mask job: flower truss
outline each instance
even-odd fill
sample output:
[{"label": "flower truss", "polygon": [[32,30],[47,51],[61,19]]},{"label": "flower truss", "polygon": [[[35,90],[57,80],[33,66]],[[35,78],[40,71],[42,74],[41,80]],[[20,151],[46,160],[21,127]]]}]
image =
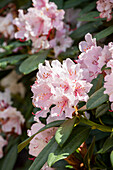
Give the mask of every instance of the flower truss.
[{"label": "flower truss", "polygon": [[37,74],[37,79],[32,87],[33,97],[33,102],[34,106],[42,108],[42,110],[37,113],[36,116],[37,117],[41,115],[43,116],[44,114],[48,112],[51,105],[54,104],[55,106],[51,108],[51,117],[52,117],[56,116],[61,117],[65,115],[65,119],[67,117],[72,118],[72,114],[75,110],[75,108],[79,101],[83,101],[87,102],[88,98],[87,94],[90,90],[92,86],[88,81],[83,80],[83,71],[80,67],[80,64],[75,64],[72,60],[68,58],[62,64],[57,60],[52,61],[51,66],[50,65],[48,61],[44,61],[46,65],[44,67],[41,63],[39,66],[39,71]]},{"label": "flower truss", "polygon": [[100,13],[100,18],[107,18],[107,21],[110,21],[112,18],[112,12],[113,4],[113,0],[98,0],[97,3],[97,9]]},{"label": "flower truss", "polygon": [[[5,134],[9,134],[10,137],[10,134],[14,133],[18,135],[21,135],[22,133],[21,125],[24,124],[25,120],[23,116],[20,111],[17,111],[17,109],[11,106],[12,102],[11,101],[10,91],[7,89],[6,88],[5,92],[0,92],[0,131]],[[5,141],[1,135],[0,136],[0,151],[1,157],[3,156],[2,151],[2,147],[6,145],[8,142],[6,140]]]},{"label": "flower truss", "polygon": [[[72,40],[68,35],[69,30],[65,27],[65,25],[63,21],[65,12],[63,11],[65,10],[58,10],[56,5],[55,4],[55,3],[47,1],[48,0],[33,0],[33,7],[28,9],[27,13],[25,15],[23,10],[19,10],[19,17],[15,19],[13,23],[18,27],[18,31],[15,35],[15,38],[23,39],[28,40],[32,40],[32,47],[33,45],[32,53],[33,53],[40,50],[40,49],[44,49],[53,48],[55,53],[56,58],[61,52],[65,52],[67,48],[69,48],[72,44],[73,41]],[[59,43],[59,36],[61,41]]]}]

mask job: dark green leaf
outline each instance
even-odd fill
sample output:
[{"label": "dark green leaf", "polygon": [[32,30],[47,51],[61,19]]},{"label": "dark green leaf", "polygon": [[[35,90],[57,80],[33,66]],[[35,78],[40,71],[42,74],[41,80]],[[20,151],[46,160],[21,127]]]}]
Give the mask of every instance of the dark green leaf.
[{"label": "dark green leaf", "polygon": [[95,92],[98,90],[103,86],[104,80],[103,74],[99,74],[97,78],[92,80],[91,84],[93,84],[93,85],[89,93],[87,94],[90,96]]},{"label": "dark green leaf", "polygon": [[75,7],[76,7],[81,4],[88,1],[89,0],[67,0],[64,4],[64,9]]},{"label": "dark green leaf", "polygon": [[87,104],[86,105],[87,109],[90,110],[96,108],[108,100],[109,98],[107,94],[104,94],[105,88],[103,87],[98,90],[92,95],[90,97],[88,100]]},{"label": "dark green leaf", "polygon": [[96,21],[98,22],[91,22],[83,25],[76,30],[71,33],[73,34],[70,35],[72,39],[75,39],[77,41],[81,38],[85,36],[85,33],[86,35],[89,31],[91,33],[97,30],[100,25],[102,25],[102,22],[100,21]]},{"label": "dark green leaf", "polygon": [[12,50],[18,47],[27,46],[29,46],[31,43],[31,41],[19,42],[21,41],[16,41],[11,43],[8,45],[2,47],[7,50]]},{"label": "dark green leaf", "polygon": [[96,1],[94,2],[89,3],[80,11],[79,15],[83,15],[83,14],[88,12],[95,8],[96,6]]},{"label": "dark green leaf", "polygon": [[74,129],[75,120],[76,122],[76,117],[72,118],[74,119],[69,119],[64,122],[58,129],[56,132],[55,137],[55,139],[60,146],[62,147],[63,145],[66,141],[70,135],[72,131],[73,127]]},{"label": "dark green leaf", "polygon": [[113,33],[113,25],[111,26],[110,26],[107,28],[96,34],[95,37],[97,41],[108,36]]},{"label": "dark green leaf", "polygon": [[101,153],[102,154],[106,152],[108,150],[113,147],[113,136],[111,136],[107,138],[101,150],[100,150],[96,153]]},{"label": "dark green leaf", "polygon": [[68,157],[70,155],[85,141],[89,135],[91,129],[88,127],[86,127],[78,126],[74,128],[72,133],[71,134],[69,138],[63,146],[62,149],[59,145],[54,152],[51,152],[48,158],[48,162],[47,160],[49,166],[51,166],[56,162],[62,159],[64,159]]},{"label": "dark green leaf", "polygon": [[90,164],[94,150],[95,144],[95,137],[94,137],[91,144],[90,145],[86,154],[84,157],[84,161],[85,163],[89,168],[90,170]]},{"label": "dark green leaf", "polygon": [[29,144],[29,143],[34,137],[34,136],[43,131],[49,128],[54,127],[60,126],[64,121],[65,120],[58,120],[60,121],[55,121],[50,123],[46,125],[42,128],[36,133],[29,138],[28,138],[24,141],[18,145],[18,152],[19,152],[25,147]]},{"label": "dark green leaf", "polygon": [[106,114],[106,113],[109,109],[109,104],[107,103],[108,104],[104,104],[100,106],[96,109],[96,113],[95,114],[96,118],[97,118],[105,114]]},{"label": "dark green leaf", "polygon": [[29,54],[19,54],[21,55],[17,55],[4,58],[0,59],[0,66],[1,68],[5,68],[8,64],[15,64],[19,62],[21,60],[29,56],[27,55]]},{"label": "dark green leaf", "polygon": [[90,21],[103,20],[100,18],[95,18],[99,16],[99,13],[97,11],[93,11],[91,12],[90,12],[86,14],[85,15],[80,17],[81,18],[76,19],[79,21]]},{"label": "dark green leaf", "polygon": [[17,157],[17,145],[14,145],[7,154],[3,163],[2,168],[1,170],[12,170],[16,161]]},{"label": "dark green leaf", "polygon": [[28,74],[33,71],[37,69],[39,64],[40,63],[44,63],[45,60],[49,52],[49,50],[47,50],[43,51],[45,50],[41,51],[33,55],[29,56],[29,58],[24,61],[20,66],[19,68],[20,72],[25,73],[23,74]]}]

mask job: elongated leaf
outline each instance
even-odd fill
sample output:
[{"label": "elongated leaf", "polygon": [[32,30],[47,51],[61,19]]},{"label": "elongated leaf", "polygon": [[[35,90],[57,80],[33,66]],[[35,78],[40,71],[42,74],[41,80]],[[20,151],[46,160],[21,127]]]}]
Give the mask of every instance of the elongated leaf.
[{"label": "elongated leaf", "polygon": [[97,41],[108,36],[113,33],[113,25],[111,26],[110,26],[107,28],[96,34],[95,37],[97,40]]},{"label": "elongated leaf", "polygon": [[102,18],[96,18],[99,17],[99,12],[95,11],[91,11],[93,12],[90,12],[86,14],[85,15],[80,17],[81,18],[76,19],[79,21],[91,21],[102,20]]},{"label": "elongated leaf", "polygon": [[3,163],[2,168],[1,170],[12,170],[16,161],[17,157],[17,145],[14,145],[10,150],[6,156],[6,157]]},{"label": "elongated leaf", "polygon": [[21,41],[16,41],[9,44],[10,45],[2,46],[2,47],[7,50],[12,50],[18,47],[27,46],[29,46],[31,43],[31,41],[19,42]]},{"label": "elongated leaf", "polygon": [[27,55],[29,54],[19,54],[21,55],[17,55],[13,56],[0,59],[0,66],[1,68],[5,68],[8,64],[15,64],[19,62],[21,60],[29,56]]},{"label": "elongated leaf", "polygon": [[64,121],[65,120],[58,120],[60,121],[55,121],[50,123],[46,125],[42,128],[36,133],[30,137],[28,138],[24,141],[18,145],[18,152],[19,152],[25,147],[29,144],[29,143],[34,137],[34,136],[43,131],[49,128],[54,127],[60,126]]},{"label": "elongated leaf", "polygon": [[91,83],[92,85],[93,83],[93,85],[89,93],[87,94],[90,96],[95,92],[101,88],[102,87],[104,83],[104,79],[103,74],[99,74],[96,79],[93,79]]},{"label": "elongated leaf", "polygon": [[83,14],[88,12],[95,8],[96,6],[96,1],[94,2],[89,3],[80,11],[79,15],[83,15]]},{"label": "elongated leaf", "polygon": [[98,90],[92,95],[90,97],[86,105],[87,109],[90,110],[95,108],[99,106],[104,103],[104,102],[108,100],[108,95],[106,94],[104,94],[105,89],[103,86],[102,88]]},{"label": "elongated leaf", "polygon": [[30,170],[40,170],[47,160],[48,156],[50,152],[55,152],[53,151],[57,148],[58,144],[56,142],[54,136],[51,140],[46,146],[40,153],[35,160],[29,169]]},{"label": "elongated leaf", "polygon": [[108,104],[104,104],[100,106],[96,109],[96,115],[95,113],[96,118],[97,118],[105,114],[106,114],[106,113],[109,109],[109,104],[107,103]]},{"label": "elongated leaf", "polygon": [[91,23],[93,22],[89,23],[88,23],[84,25],[83,25],[76,30],[71,33],[73,34],[70,35],[72,39],[75,39],[76,41],[83,37],[84,37],[85,34],[89,32],[91,33],[97,30],[100,25],[102,25],[102,22],[100,21],[95,22]]},{"label": "elongated leaf", "polygon": [[64,5],[64,9],[75,7],[76,7],[82,3],[85,2],[89,1],[87,0],[78,0],[80,1],[76,0],[69,0],[65,2]]},{"label": "elongated leaf", "polygon": [[48,162],[47,160],[49,166],[51,166],[56,162],[62,159],[64,159],[68,157],[70,155],[85,141],[89,135],[90,131],[90,129],[91,128],[87,127],[78,126],[74,128],[72,133],[71,134],[69,138],[63,146],[62,149],[59,145],[53,153],[52,151],[48,158]]},{"label": "elongated leaf", "polygon": [[49,52],[49,50],[47,50],[43,51],[45,50],[41,51],[33,55],[32,55],[21,64],[19,68],[20,72],[23,72],[21,73],[27,74],[37,69],[39,64],[40,63],[44,63],[45,60]]},{"label": "elongated leaf", "polygon": [[87,165],[90,169],[90,161],[91,161],[94,150],[95,144],[95,137],[94,137],[91,144],[90,145],[86,154],[84,158],[85,165],[86,163]]},{"label": "elongated leaf", "polygon": [[113,168],[113,149],[110,155],[110,160]]},{"label": "elongated leaf", "polygon": [[56,132],[55,137],[55,139],[60,146],[62,147],[63,145],[66,141],[70,135],[72,131],[72,130],[74,127],[75,122],[76,120],[76,116],[75,118],[67,120],[60,126]]},{"label": "elongated leaf", "polygon": [[100,150],[96,153],[100,153],[103,154],[104,153],[109,149],[113,147],[113,136],[111,136],[107,138],[101,150]]}]

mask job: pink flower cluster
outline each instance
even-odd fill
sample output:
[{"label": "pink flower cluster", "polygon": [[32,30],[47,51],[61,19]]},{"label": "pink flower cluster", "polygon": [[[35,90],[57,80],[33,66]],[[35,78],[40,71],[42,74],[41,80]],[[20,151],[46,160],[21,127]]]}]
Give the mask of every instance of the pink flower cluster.
[{"label": "pink flower cluster", "polygon": [[[58,10],[56,5],[52,2],[50,2],[47,0],[32,0],[33,2],[33,7],[29,8],[27,13],[25,15],[23,11],[24,10],[19,10],[19,17],[14,20],[14,24],[17,26],[19,31],[15,34],[15,38],[18,38],[28,40],[32,40],[33,49],[32,52],[35,52],[41,49],[55,48],[54,49],[56,57],[60,52],[67,50],[65,49],[69,47],[72,45],[72,39],[68,37],[67,33],[66,35],[66,30],[64,27],[64,21],[63,23],[64,15],[64,10]],[[59,43],[59,35],[61,40]],[[51,38],[51,36],[52,37],[52,41]],[[63,48],[62,46],[63,44]],[[56,49],[57,47],[57,51]]]},{"label": "pink flower cluster", "polygon": [[113,55],[112,54],[112,59],[107,63],[107,67],[110,68],[110,72],[107,72],[109,73],[105,76],[105,80],[104,87],[106,90],[105,89],[104,93],[109,95],[109,101],[112,102],[111,106],[111,110],[113,110]]},{"label": "pink flower cluster", "polygon": [[92,35],[88,33],[85,36],[85,40],[87,41],[83,41],[79,43],[79,48],[82,53],[80,54],[78,58],[77,63],[80,63],[80,68],[84,69],[83,70],[84,79],[88,81],[89,82],[90,82],[95,78],[97,77],[99,73],[103,73],[102,72],[101,70],[103,66],[107,64],[108,61],[112,58],[113,54],[113,43],[109,43],[108,46],[106,44],[103,49],[99,46],[97,46],[96,42],[96,38],[92,39]]},{"label": "pink flower cluster", "polygon": [[4,17],[0,16],[0,33],[4,35],[5,38],[9,38],[8,37],[11,39],[14,38],[15,29],[13,23],[13,15],[10,13],[8,14]]},{"label": "pink flower cluster", "polygon": [[[106,90],[105,89],[104,93],[109,95],[109,101],[112,102],[113,102],[113,84],[112,86],[113,78],[113,42],[111,42],[107,45],[104,45],[103,49],[99,46],[96,45],[96,41],[95,37],[93,40],[91,34],[87,33],[89,34],[86,34],[85,39],[87,41],[83,41],[79,43],[79,48],[82,53],[79,56],[79,60],[78,58],[77,63],[80,63],[80,68],[84,69],[83,70],[83,73],[84,79],[90,82],[95,78],[99,75],[98,74],[102,73],[102,70],[103,66],[104,66],[111,69],[105,69],[104,71],[105,75],[106,75],[104,79],[105,81],[104,86]],[[113,111],[113,104],[111,104],[111,108]]]},{"label": "pink flower cluster", "polygon": [[39,71],[37,74],[37,79],[32,87],[33,97],[33,102],[34,106],[39,107],[43,110],[37,112],[36,117],[35,115],[35,120],[39,118],[41,116],[46,116],[46,113],[50,111],[49,110],[50,106],[54,104],[55,106],[51,108],[51,113],[50,117],[49,118],[49,122],[51,121],[50,118],[53,120],[52,117],[60,119],[63,118],[63,119],[67,117],[72,118],[72,114],[75,110],[75,106],[77,105],[79,101],[83,101],[87,102],[88,98],[87,94],[90,90],[92,86],[93,85],[83,79],[83,71],[80,67],[80,64],[75,64],[72,60],[68,58],[62,64],[57,60],[53,60],[50,67],[49,61],[45,61],[45,67],[41,64],[39,64]]},{"label": "pink flower cluster", "polygon": [[[4,93],[0,92],[0,131],[4,133],[4,134],[9,133],[7,134],[15,133],[19,135],[21,135],[22,131],[21,126],[25,121],[25,120],[20,111],[17,111],[16,108],[12,107],[11,105],[12,101],[11,103],[11,98],[10,93],[8,89],[6,89]],[[7,143],[7,141],[3,139],[2,138],[0,135],[0,155],[1,155],[0,157],[4,156],[3,155],[2,150],[1,152],[3,145],[4,147]],[[2,141],[4,142],[1,142]]]},{"label": "pink flower cluster", "polygon": [[110,21],[112,18],[112,12],[113,4],[113,0],[98,0],[97,3],[97,9],[100,13],[100,18],[107,18],[107,21]]},{"label": "pink flower cluster", "polygon": [[[37,157],[39,153],[40,153],[50,140],[55,134],[55,133],[57,129],[58,128],[54,127],[49,129],[48,129],[38,134],[30,141],[29,150],[29,154],[35,157]],[[30,137],[43,127],[45,126],[43,124],[39,122],[40,123],[34,123],[31,128],[31,130],[28,130],[28,136]],[[44,170],[48,169],[52,170],[54,168],[49,168],[47,164],[47,162],[42,168],[42,170]]]}]

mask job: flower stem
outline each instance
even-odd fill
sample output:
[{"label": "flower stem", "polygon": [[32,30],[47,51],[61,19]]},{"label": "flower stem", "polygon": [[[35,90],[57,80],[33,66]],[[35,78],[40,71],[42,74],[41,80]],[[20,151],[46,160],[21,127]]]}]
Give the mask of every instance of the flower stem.
[{"label": "flower stem", "polygon": [[97,129],[104,132],[113,132],[113,128],[103,125],[98,124],[87,119],[84,119],[82,116],[80,119],[80,122],[88,125],[92,127],[92,129]]}]

